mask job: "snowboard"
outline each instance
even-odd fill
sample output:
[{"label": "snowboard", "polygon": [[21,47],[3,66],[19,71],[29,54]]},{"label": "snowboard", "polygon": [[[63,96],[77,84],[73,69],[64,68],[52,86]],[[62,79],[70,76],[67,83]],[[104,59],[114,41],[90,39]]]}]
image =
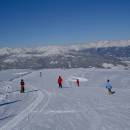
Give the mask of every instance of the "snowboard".
[{"label": "snowboard", "polygon": [[112,91],[108,94],[110,95],[115,94],[115,91]]},{"label": "snowboard", "polygon": [[109,95],[115,94],[115,91],[110,91],[112,92],[108,92]]},{"label": "snowboard", "polygon": [[116,92],[114,91],[110,92],[113,94]]}]

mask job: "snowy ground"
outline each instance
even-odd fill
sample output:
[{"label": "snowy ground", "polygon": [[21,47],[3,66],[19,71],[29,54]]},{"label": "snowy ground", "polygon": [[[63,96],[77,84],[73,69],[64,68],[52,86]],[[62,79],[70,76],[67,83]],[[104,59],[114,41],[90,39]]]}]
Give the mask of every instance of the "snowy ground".
[{"label": "snowy ground", "polygon": [[[26,85],[26,91],[23,95],[19,93],[19,84],[20,78],[15,79],[11,81],[1,82],[0,87],[0,130],[130,130],[130,70],[106,69],[81,69],[67,69],[63,70],[59,69],[50,69],[35,71],[23,77],[25,81]],[[104,86],[105,82],[109,78],[111,82],[116,93],[112,95],[108,95],[107,91]],[[57,83],[57,78],[60,74],[64,79],[63,87],[62,89],[58,88]],[[75,80],[78,78],[81,82],[80,87],[76,87]],[[16,72],[16,74],[25,74],[26,70],[22,72]],[[42,72],[42,77],[40,77],[40,72]]]}]

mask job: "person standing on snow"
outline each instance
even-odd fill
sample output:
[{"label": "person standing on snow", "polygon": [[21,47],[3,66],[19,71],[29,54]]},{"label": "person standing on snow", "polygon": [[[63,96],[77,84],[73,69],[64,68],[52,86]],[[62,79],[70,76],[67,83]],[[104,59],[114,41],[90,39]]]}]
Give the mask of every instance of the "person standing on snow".
[{"label": "person standing on snow", "polygon": [[20,93],[24,93],[25,88],[24,87],[25,84],[23,79],[21,79],[20,86],[21,84],[21,88]]},{"label": "person standing on snow", "polygon": [[111,91],[112,87],[111,83],[110,85],[110,80],[107,80],[106,87],[108,90],[108,94],[112,94],[115,93]]},{"label": "person standing on snow", "polygon": [[78,80],[77,78],[76,83],[79,88],[79,79]]},{"label": "person standing on snow", "polygon": [[40,77],[42,77],[42,72],[40,72]]},{"label": "person standing on snow", "polygon": [[59,87],[60,88],[62,88],[62,84],[63,80],[60,75],[58,78],[58,82],[57,80]]}]

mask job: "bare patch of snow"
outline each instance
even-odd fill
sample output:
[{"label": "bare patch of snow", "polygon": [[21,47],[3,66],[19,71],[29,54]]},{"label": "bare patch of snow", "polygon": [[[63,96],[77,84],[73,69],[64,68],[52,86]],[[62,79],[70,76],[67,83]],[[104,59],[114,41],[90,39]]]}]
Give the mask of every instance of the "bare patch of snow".
[{"label": "bare patch of snow", "polygon": [[109,63],[110,64],[106,63],[104,63],[101,65],[105,68],[110,68],[114,67],[114,65]]},{"label": "bare patch of snow", "polygon": [[83,77],[72,76],[70,77],[69,77],[68,81],[70,81],[75,82],[78,78],[80,82],[87,82],[89,80]]},{"label": "bare patch of snow", "polygon": [[58,61],[51,61],[50,64],[58,64]]}]

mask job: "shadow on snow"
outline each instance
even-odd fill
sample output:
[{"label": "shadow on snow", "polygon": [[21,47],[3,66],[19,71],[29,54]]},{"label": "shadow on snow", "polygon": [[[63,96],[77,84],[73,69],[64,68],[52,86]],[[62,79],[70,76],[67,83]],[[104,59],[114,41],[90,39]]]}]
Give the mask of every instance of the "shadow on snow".
[{"label": "shadow on snow", "polygon": [[22,100],[18,100],[14,101],[3,103],[0,104],[0,107],[6,105],[8,105],[14,103],[21,101]]},{"label": "shadow on snow", "polygon": [[28,90],[30,91],[26,91],[23,93],[28,93],[38,91],[40,90]]},{"label": "shadow on snow", "polygon": [[10,118],[16,116],[14,115],[10,115],[0,118],[0,121]]}]

